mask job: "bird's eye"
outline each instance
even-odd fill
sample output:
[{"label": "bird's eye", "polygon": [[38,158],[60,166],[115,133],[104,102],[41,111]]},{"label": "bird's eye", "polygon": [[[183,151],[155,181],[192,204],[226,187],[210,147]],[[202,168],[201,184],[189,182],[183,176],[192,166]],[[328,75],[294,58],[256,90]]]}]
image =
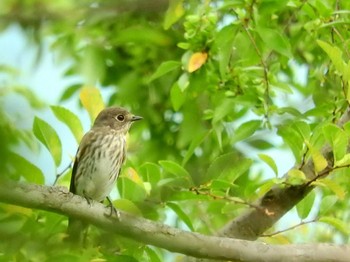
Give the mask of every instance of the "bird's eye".
[{"label": "bird's eye", "polygon": [[120,121],[124,121],[125,118],[124,115],[121,114],[117,116],[117,120]]}]

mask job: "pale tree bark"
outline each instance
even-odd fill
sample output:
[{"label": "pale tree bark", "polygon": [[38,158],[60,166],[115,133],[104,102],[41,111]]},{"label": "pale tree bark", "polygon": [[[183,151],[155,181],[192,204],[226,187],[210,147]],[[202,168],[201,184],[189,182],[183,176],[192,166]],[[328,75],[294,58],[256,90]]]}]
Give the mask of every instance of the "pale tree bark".
[{"label": "pale tree bark", "polygon": [[238,240],[230,238],[211,236],[206,236],[201,234],[188,232],[142,218],[133,216],[120,211],[119,219],[115,214],[111,216],[108,215],[110,210],[101,204],[93,202],[89,205],[84,198],[69,193],[67,188],[43,186],[30,184],[7,182],[1,181],[0,186],[0,201],[7,203],[25,207],[50,211],[82,219],[98,227],[123,236],[131,238],[138,241],[190,256],[201,258],[216,259],[236,261],[347,261],[350,256],[350,246],[326,244],[284,245],[270,245],[255,241]]}]

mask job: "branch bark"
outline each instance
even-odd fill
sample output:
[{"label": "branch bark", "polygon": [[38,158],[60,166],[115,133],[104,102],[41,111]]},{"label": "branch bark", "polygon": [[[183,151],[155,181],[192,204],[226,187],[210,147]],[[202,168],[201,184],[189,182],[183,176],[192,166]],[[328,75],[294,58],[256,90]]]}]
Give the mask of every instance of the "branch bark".
[{"label": "branch bark", "polygon": [[[225,225],[218,233],[219,236],[231,237],[232,238],[250,240],[256,240],[259,236],[273,225],[293,207],[303,199],[303,198],[314,188],[307,183],[306,184],[294,186],[287,186],[283,188],[278,187],[274,187],[253,204],[258,208],[249,209],[245,212]],[[313,161],[310,160],[300,168],[307,178],[311,180],[315,178],[316,174],[315,174]],[[321,151],[323,155],[327,160],[329,166],[333,167],[333,157],[332,148],[327,145],[325,145]],[[348,107],[346,111],[342,116],[338,122],[338,126],[342,126],[350,120],[350,111]],[[326,171],[324,177],[330,173]]]},{"label": "branch bark", "polygon": [[188,232],[142,218],[133,216],[121,211],[119,218],[114,215],[110,216],[106,216],[110,210],[106,207],[99,203],[94,202],[89,205],[85,199],[69,193],[67,189],[62,187],[53,187],[19,183],[7,182],[2,182],[0,185],[0,201],[11,204],[37,209],[45,210],[54,212],[68,216],[72,216],[86,221],[91,224],[104,229],[144,243],[156,246],[172,251],[195,257],[236,261],[347,261],[350,256],[350,246],[338,246],[330,244],[280,245],[270,245],[259,242],[212,236],[206,236],[201,234]]}]

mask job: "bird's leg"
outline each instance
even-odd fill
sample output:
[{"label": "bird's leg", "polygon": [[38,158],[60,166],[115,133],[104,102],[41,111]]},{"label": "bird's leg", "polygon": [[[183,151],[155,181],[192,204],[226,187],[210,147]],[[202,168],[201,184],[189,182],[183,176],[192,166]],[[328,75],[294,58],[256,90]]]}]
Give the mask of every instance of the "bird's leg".
[{"label": "bird's leg", "polygon": [[90,198],[84,195],[84,197],[89,205],[91,207],[93,199]]},{"label": "bird's leg", "polygon": [[114,207],[113,203],[110,198],[111,197],[107,196],[107,200],[109,204],[108,203],[108,207],[110,207],[110,213],[108,215],[109,217],[113,215],[113,213],[115,213],[117,218],[118,218],[119,221],[120,215],[120,214],[118,210]]}]

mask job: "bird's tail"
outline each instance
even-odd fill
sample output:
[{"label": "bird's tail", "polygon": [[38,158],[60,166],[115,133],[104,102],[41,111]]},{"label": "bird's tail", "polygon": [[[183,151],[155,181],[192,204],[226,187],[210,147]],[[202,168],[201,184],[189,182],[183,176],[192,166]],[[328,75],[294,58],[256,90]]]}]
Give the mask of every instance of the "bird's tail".
[{"label": "bird's tail", "polygon": [[88,224],[78,219],[69,217],[68,221],[68,225],[67,232],[68,236],[67,240],[75,246],[82,246],[86,244],[86,238],[87,234]]}]

